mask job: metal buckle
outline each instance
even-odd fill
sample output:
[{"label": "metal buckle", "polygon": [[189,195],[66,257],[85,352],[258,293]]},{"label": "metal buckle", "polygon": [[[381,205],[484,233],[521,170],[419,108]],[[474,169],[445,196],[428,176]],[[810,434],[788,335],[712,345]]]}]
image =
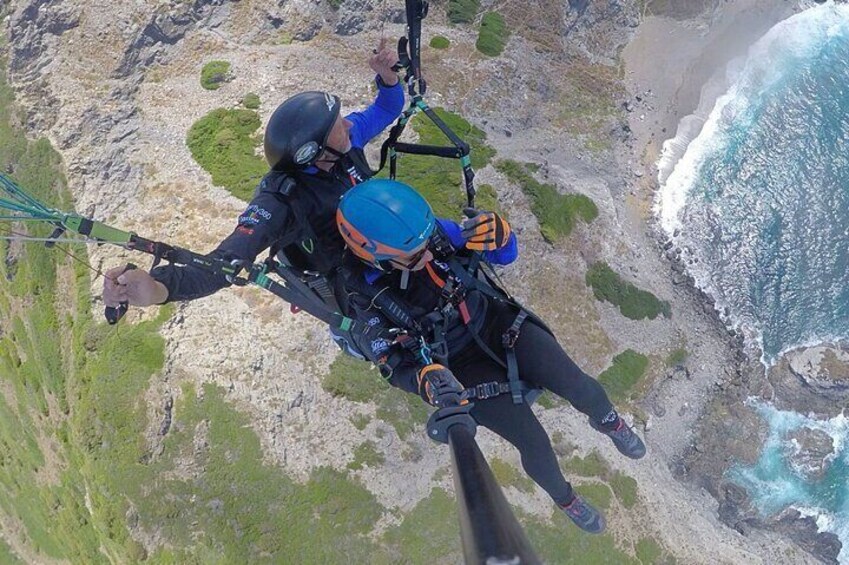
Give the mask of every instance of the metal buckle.
[{"label": "metal buckle", "polygon": [[503,346],[507,349],[511,349],[514,347],[517,340],[519,336],[519,332],[511,328],[502,335],[502,342]]},{"label": "metal buckle", "polygon": [[487,383],[482,383],[475,386],[475,394],[476,398],[481,400],[496,396],[498,396],[500,393],[499,387],[497,382],[489,382]]}]

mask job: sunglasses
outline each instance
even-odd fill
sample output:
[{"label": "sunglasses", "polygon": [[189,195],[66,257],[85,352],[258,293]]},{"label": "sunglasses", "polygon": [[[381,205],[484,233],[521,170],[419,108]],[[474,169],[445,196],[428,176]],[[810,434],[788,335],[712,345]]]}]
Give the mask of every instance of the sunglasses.
[{"label": "sunglasses", "polygon": [[410,270],[418,264],[428,250],[428,245],[425,245],[422,249],[409,256],[391,259],[390,262],[396,266],[405,269]]}]

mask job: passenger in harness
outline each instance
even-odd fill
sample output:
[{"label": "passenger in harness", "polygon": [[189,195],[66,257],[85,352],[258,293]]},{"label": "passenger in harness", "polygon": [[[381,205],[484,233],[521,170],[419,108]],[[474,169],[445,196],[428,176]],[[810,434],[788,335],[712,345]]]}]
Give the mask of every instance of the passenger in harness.
[{"label": "passenger in harness", "polygon": [[541,320],[518,303],[483,273],[482,263],[509,264],[518,257],[517,238],[506,221],[493,212],[475,213],[461,225],[446,219],[435,218],[428,203],[413,189],[397,181],[374,179],[354,187],[341,199],[336,222],[350,252],[344,267],[350,317],[397,333],[396,340],[380,339],[358,344],[389,383],[435,404],[442,393],[453,392],[475,403],[470,413],[474,420],[509,441],[519,450],[525,471],[545,490],[574,523],[587,532],[601,533],[605,521],[599,512],[575,494],[561,472],[548,436],[531,410],[528,392],[544,388],[563,398],[589,417],[591,426],[610,437],[619,451],[634,460],[645,456],[645,444],[618,415],[600,384],[577,367]]},{"label": "passenger in harness", "polygon": [[[404,92],[394,69],[399,55],[382,40],[369,59],[369,65],[376,73],[377,97],[365,110],[342,115],[340,98],[324,92],[303,92],[284,101],[271,116],[265,131],[264,150],[270,169],[259,184],[253,199],[239,217],[235,230],[208,256],[240,264],[250,264],[267,248],[280,262],[281,274],[302,296],[299,302],[333,312],[338,309],[333,279],[345,248],[334,221],[339,198],[354,185],[369,178],[373,174],[362,149],[399,116],[404,106]],[[168,264],[154,268],[150,274],[124,266],[109,270],[104,278],[103,300],[107,306],[117,306],[121,303],[138,306],[196,299],[210,295],[232,283],[226,277],[193,267]]]}]

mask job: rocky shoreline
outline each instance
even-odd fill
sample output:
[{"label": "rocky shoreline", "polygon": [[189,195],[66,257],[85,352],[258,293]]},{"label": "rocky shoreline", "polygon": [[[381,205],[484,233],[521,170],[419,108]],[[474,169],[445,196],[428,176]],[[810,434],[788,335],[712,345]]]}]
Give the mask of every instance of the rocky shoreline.
[{"label": "rocky shoreline", "polygon": [[[786,353],[776,365],[767,370],[760,361],[760,352],[748,344],[740,332],[728,329],[724,313],[717,311],[714,299],[699,289],[687,271],[688,260],[657,226],[653,232],[673,283],[682,294],[687,296],[695,311],[702,311],[711,321],[706,325],[723,338],[730,355],[718,365],[716,378],[686,447],[669,464],[676,479],[697,488],[707,490],[718,503],[718,517],[723,523],[749,538],[757,531],[774,533],[791,540],[820,562],[836,563],[842,544],[834,533],[819,532],[815,519],[791,508],[764,518],[753,504],[746,490],[727,478],[728,470],[737,465],[753,465],[757,460],[767,435],[767,425],[751,406],[751,399],[759,398],[781,409],[828,418],[839,414],[849,403],[849,356],[842,347],[805,347]],[[713,93],[694,94],[693,85],[672,87],[674,94],[659,95],[677,102],[660,110],[646,105],[644,85],[651,84],[656,93],[655,75],[636,64],[636,76],[632,78],[642,96],[626,103],[632,116],[631,125],[637,139],[636,148],[645,147],[638,171],[655,171],[662,140],[670,137],[673,126],[690,111],[712,107],[713,101],[703,99]],[[823,473],[833,453],[830,436],[803,427],[792,439],[798,447],[796,461],[814,473]],[[670,370],[665,380],[658,383],[646,399],[646,408],[660,418],[667,412],[661,401],[669,382],[691,378],[689,370],[683,366]],[[736,7],[745,14],[760,14],[760,27],[769,27],[792,13],[793,6],[767,6],[762,2],[752,1]],[[717,7],[714,12],[702,14],[688,22],[696,28],[701,22],[707,26],[705,44],[722,37],[728,24]],[[729,50],[728,55],[713,60],[714,72],[703,66],[694,74],[692,60],[674,63],[691,79],[701,75],[702,84],[734,54]],[[652,193],[658,184],[649,179],[641,185]],[[654,125],[645,126],[646,112]],[[665,45],[666,52],[675,51],[675,46]],[[695,60],[704,63],[700,54]]]}]

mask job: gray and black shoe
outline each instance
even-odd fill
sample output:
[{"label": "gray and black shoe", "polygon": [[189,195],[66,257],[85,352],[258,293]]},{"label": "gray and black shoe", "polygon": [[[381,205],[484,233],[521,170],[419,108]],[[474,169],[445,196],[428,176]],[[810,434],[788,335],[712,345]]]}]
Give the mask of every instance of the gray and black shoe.
[{"label": "gray and black shoe", "polygon": [[606,524],[604,518],[600,512],[576,494],[571,502],[565,505],[560,505],[560,507],[576,526],[589,533],[595,534],[599,534],[604,531]]},{"label": "gray and black shoe", "polygon": [[618,450],[624,455],[632,459],[640,459],[645,455],[646,451],[645,445],[638,435],[619,417],[617,425],[610,427],[604,426],[597,424],[590,418],[590,425],[596,430],[609,436]]}]

